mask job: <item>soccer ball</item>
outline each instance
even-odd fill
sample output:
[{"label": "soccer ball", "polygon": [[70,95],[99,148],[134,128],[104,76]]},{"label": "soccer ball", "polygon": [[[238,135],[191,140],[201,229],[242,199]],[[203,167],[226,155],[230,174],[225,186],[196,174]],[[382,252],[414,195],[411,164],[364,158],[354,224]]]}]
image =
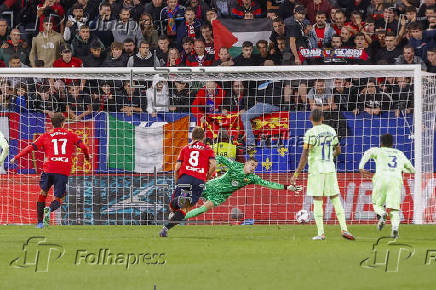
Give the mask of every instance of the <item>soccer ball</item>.
[{"label": "soccer ball", "polygon": [[236,208],[232,208],[231,213],[231,218],[234,220],[242,220],[244,218],[244,214],[241,209],[234,207]]},{"label": "soccer ball", "polygon": [[306,210],[303,209],[299,211],[296,214],[296,221],[299,223],[305,223],[309,221],[310,215],[309,217],[309,212]]}]

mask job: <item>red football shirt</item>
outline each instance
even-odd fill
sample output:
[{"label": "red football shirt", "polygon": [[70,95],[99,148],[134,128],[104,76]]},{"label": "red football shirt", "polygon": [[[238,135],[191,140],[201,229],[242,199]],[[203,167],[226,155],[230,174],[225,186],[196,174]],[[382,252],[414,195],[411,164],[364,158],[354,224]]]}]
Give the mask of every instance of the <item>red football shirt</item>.
[{"label": "red football shirt", "polygon": [[183,147],[181,150],[177,161],[182,162],[181,167],[179,171],[179,177],[184,174],[206,181],[207,174],[209,170],[209,159],[215,159],[215,154],[213,150],[207,145],[201,142],[196,141],[192,143]]},{"label": "red football shirt", "polygon": [[72,164],[72,155],[75,150],[75,146],[78,146],[82,141],[75,133],[63,128],[54,128],[51,132],[47,132],[41,135],[32,145],[35,150],[43,150],[45,153],[45,158],[43,166],[43,171],[46,173],[56,173],[69,176],[71,172]]}]

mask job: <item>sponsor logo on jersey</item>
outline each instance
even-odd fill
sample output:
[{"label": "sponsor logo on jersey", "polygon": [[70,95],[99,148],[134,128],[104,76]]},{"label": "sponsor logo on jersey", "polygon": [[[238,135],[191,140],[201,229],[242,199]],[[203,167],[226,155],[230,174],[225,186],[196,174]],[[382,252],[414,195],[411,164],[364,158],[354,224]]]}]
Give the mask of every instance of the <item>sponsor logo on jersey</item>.
[{"label": "sponsor logo on jersey", "polygon": [[189,148],[194,149],[196,149],[203,150],[205,147],[201,145],[197,144],[192,144],[194,145],[190,145]]},{"label": "sponsor logo on jersey", "polygon": [[53,161],[68,162],[69,162],[69,158],[65,157],[51,157],[50,160]]},{"label": "sponsor logo on jersey", "polygon": [[235,187],[238,187],[239,186],[239,182],[236,180],[232,180],[231,185]]},{"label": "sponsor logo on jersey", "polygon": [[61,132],[57,131],[57,132],[50,133],[49,135],[52,137],[59,135],[67,135],[67,133],[65,132]]},{"label": "sponsor logo on jersey", "polygon": [[188,166],[186,166],[186,170],[193,171],[198,173],[202,173],[200,174],[204,173],[204,168],[200,168]]}]

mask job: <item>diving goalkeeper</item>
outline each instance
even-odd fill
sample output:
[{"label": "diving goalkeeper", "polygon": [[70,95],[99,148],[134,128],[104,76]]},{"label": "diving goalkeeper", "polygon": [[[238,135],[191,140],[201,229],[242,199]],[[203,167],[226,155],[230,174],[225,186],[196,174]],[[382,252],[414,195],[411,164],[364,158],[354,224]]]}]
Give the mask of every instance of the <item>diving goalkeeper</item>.
[{"label": "diving goalkeeper", "polygon": [[259,163],[255,158],[251,158],[244,163],[241,163],[234,161],[222,156],[216,156],[216,162],[226,166],[228,168],[227,172],[223,175],[207,182],[206,187],[202,194],[202,198],[206,200],[203,206],[192,210],[187,213],[184,220],[195,217],[216,207],[223,203],[237,190],[250,184],[256,184],[274,189],[284,189],[299,192],[302,190],[302,186],[285,185],[265,180],[254,174],[255,169]]}]

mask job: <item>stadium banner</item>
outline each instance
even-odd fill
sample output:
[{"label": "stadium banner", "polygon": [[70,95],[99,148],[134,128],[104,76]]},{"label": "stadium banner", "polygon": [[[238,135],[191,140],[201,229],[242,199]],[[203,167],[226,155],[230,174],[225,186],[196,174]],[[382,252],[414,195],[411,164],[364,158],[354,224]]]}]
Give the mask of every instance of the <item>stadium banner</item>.
[{"label": "stadium banner", "polygon": [[[84,144],[88,146],[90,154],[92,158],[91,163],[85,160],[84,154],[82,154],[80,149],[74,152],[72,158],[72,170],[71,174],[89,174],[93,172],[98,166],[98,146],[99,148],[98,140],[95,136],[95,122],[91,119],[92,120],[78,121],[69,121],[65,122],[64,128],[70,130],[76,134],[82,140]],[[45,123],[46,127],[46,132],[53,129],[51,122],[47,119]],[[43,159],[39,158],[37,160],[42,163]],[[42,164],[37,168],[42,169]]]},{"label": "stadium banner", "polygon": [[[272,30],[272,22],[268,19],[253,19],[249,20],[237,19],[219,19],[220,23],[229,31],[230,31],[233,37],[229,36],[228,32],[215,24],[213,27],[214,41],[217,42],[216,37],[223,39],[218,42],[223,42],[227,45],[220,45],[228,47],[227,41],[233,42],[235,36],[237,40],[232,46],[230,50],[230,54],[234,57],[240,54],[242,50],[242,46],[243,42],[248,41],[252,42],[255,48],[257,41],[262,40],[268,40],[271,34]],[[218,54],[220,50],[216,51],[217,45],[215,48],[216,54]],[[227,38],[229,40],[224,40]]]},{"label": "stadium banner", "polygon": [[244,133],[243,126],[240,118],[240,114],[237,112],[230,112],[226,114],[215,113],[213,114],[206,114],[205,123],[201,123],[198,119],[197,125],[202,126],[206,130],[206,134],[208,138],[214,139],[218,137],[218,133],[220,129],[226,130],[232,138],[232,140],[237,140],[238,135],[243,135]]},{"label": "stadium banner", "polygon": [[181,148],[188,143],[189,117],[184,117],[173,122],[154,122],[150,125],[147,121],[136,126],[129,122],[119,120],[109,114],[108,119],[108,166],[112,168],[141,173],[153,173],[155,170],[160,171],[171,171]]},{"label": "stadium banner", "polygon": [[[115,174],[100,174],[92,176],[76,175],[69,178],[65,203],[63,203],[60,222],[65,225],[78,224],[100,225],[109,224],[160,224],[167,216],[169,212],[168,205],[174,184],[172,174],[163,173],[156,176],[152,174],[134,174],[126,176]],[[236,192],[224,203],[212,211],[192,220],[217,223],[242,222],[231,219],[231,212],[233,208],[238,208],[244,213],[244,219],[254,219],[256,223],[295,223],[295,213],[302,209],[310,210],[312,219],[312,198],[304,195],[295,195],[292,191],[278,190],[273,190],[255,185],[250,185]],[[5,198],[0,199],[0,224],[27,224],[36,222],[35,203],[39,193],[39,176],[34,174],[30,175],[21,174],[8,179],[1,179],[0,188]],[[347,220],[352,220],[356,223],[374,223],[376,219],[371,203],[372,184],[370,180],[361,178],[359,173],[338,173],[338,180],[341,190],[342,200]],[[402,222],[411,222],[413,218],[413,201],[411,193],[413,189],[413,179],[406,175],[401,200]],[[424,189],[434,197],[427,203],[425,221],[430,222],[436,220],[436,212],[430,211],[432,202],[436,199],[436,173],[433,179],[429,180]],[[287,173],[280,174],[260,174],[262,178],[276,182],[285,183],[290,179]],[[337,223],[332,204],[328,200],[325,204],[324,218],[329,223]],[[306,186],[306,176],[302,173],[300,181]],[[50,192],[49,199],[53,198]],[[14,214],[20,211],[20,215]]]},{"label": "stadium banner", "polygon": [[289,112],[282,111],[284,112],[274,112],[269,114],[265,114],[261,116],[251,120],[254,135],[258,137],[273,137],[283,139],[289,139]]}]

